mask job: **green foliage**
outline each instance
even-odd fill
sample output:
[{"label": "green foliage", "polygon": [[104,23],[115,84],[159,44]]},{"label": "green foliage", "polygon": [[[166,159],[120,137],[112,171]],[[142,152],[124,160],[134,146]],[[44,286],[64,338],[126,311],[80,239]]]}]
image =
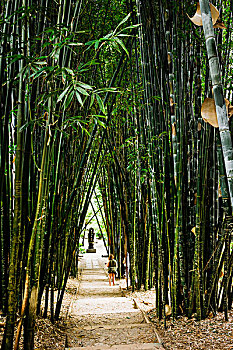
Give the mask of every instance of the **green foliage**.
[{"label": "green foliage", "polygon": [[123,51],[121,50],[123,49],[129,57],[129,53],[122,39],[119,38],[129,37],[129,34],[127,34],[123,33],[129,30],[129,29],[133,29],[138,27],[140,25],[134,25],[128,26],[118,31],[121,26],[126,22],[127,22],[130,16],[130,14],[128,14],[116,27],[115,29],[103,37],[99,39],[92,40],[84,44],[89,47],[86,49],[88,50],[93,47],[94,47],[95,50],[99,52],[102,48],[103,46],[107,46],[107,48],[110,48],[119,52]]}]

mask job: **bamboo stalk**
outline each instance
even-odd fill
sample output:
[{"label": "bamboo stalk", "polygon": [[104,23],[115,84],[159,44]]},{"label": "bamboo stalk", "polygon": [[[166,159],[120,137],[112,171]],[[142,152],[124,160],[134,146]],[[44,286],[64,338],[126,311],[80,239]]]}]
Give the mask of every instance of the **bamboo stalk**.
[{"label": "bamboo stalk", "polygon": [[217,116],[222,147],[226,171],[231,203],[232,210],[233,212],[233,151],[230,131],[229,128],[227,112],[224,98],[223,94],[223,90],[221,82],[221,78],[219,62],[217,51],[213,26],[209,2],[208,0],[200,0],[200,4],[202,19],[207,51],[213,88]]}]

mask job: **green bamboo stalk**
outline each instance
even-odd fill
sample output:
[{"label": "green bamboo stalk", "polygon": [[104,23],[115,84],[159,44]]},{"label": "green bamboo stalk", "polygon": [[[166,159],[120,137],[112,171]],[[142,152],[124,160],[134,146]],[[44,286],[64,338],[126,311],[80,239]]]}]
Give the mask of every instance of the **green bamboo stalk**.
[{"label": "green bamboo stalk", "polygon": [[[20,129],[23,124],[24,119],[23,110],[23,82],[22,65],[20,65],[20,70],[21,72],[19,81],[18,94],[18,101],[17,124],[17,145],[15,165],[15,197],[14,210],[13,231],[13,235],[11,248],[10,261],[9,275],[8,290],[8,309],[6,325],[2,347],[7,350],[11,350],[13,345],[14,329],[14,324],[16,316],[17,304],[17,295],[16,297],[18,281],[17,274],[19,259],[19,245],[22,233],[22,221],[21,217],[22,209],[22,179],[23,157],[23,135]],[[25,39],[25,28],[23,24],[22,29],[22,39]]]},{"label": "green bamboo stalk", "polygon": [[[17,331],[17,335],[14,350],[17,350],[19,345],[19,341],[23,319],[25,314],[29,299],[31,301],[30,306],[30,311],[29,309],[30,314],[28,319],[30,326],[30,333],[34,333],[34,316],[35,318],[37,300],[38,290],[37,286],[33,285],[32,291],[30,294],[30,288],[31,284],[30,281],[32,273],[32,268],[31,264],[34,256],[33,254],[35,243],[37,237],[38,221],[40,220],[39,216],[41,212],[42,199],[43,195],[44,169],[45,171],[47,152],[48,146],[47,144],[49,135],[48,126],[45,133],[45,139],[42,160],[40,171],[40,179],[38,196],[37,203],[36,213],[33,228],[29,246],[27,261],[26,276],[25,281],[23,302],[22,303],[21,318],[18,325]],[[24,346],[31,350],[31,344],[33,344],[33,335],[28,334],[28,342]],[[38,282],[38,276],[34,276],[37,282]]]},{"label": "green bamboo stalk", "polygon": [[217,116],[222,147],[226,171],[232,210],[233,212],[233,151],[230,130],[229,131],[228,117],[224,98],[220,72],[219,63],[212,20],[209,2],[208,0],[200,0],[200,5],[204,32],[209,63],[214,95]]}]

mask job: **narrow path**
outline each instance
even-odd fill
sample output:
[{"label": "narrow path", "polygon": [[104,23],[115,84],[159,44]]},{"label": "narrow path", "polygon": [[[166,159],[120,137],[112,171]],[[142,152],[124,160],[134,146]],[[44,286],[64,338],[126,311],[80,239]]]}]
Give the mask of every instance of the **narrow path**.
[{"label": "narrow path", "polygon": [[155,331],[151,324],[146,323],[142,313],[139,309],[136,309],[132,300],[123,296],[121,291],[119,285],[109,286],[105,265],[107,259],[102,257],[102,254],[106,254],[101,240],[96,243],[97,253],[85,253],[81,262],[81,269],[80,284],[77,298],[73,303],[70,313],[70,321],[71,325],[68,337],[68,348],[73,350],[84,349],[102,350],[107,349],[129,349],[133,350],[142,349],[162,349],[162,346],[158,342]]}]

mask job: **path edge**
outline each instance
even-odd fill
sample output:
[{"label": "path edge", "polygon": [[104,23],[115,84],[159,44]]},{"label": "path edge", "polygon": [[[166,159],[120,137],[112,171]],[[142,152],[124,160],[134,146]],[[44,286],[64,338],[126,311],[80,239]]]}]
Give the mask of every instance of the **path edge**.
[{"label": "path edge", "polygon": [[[161,350],[163,349],[165,350],[162,340],[159,334],[156,329],[154,324],[151,322],[146,314],[146,312],[141,308],[139,304],[135,298],[132,298],[136,308],[140,310],[146,323],[151,325],[157,338],[159,344],[161,348]],[[120,285],[120,288],[121,292],[124,297],[128,297],[127,296],[123,288]]]}]

